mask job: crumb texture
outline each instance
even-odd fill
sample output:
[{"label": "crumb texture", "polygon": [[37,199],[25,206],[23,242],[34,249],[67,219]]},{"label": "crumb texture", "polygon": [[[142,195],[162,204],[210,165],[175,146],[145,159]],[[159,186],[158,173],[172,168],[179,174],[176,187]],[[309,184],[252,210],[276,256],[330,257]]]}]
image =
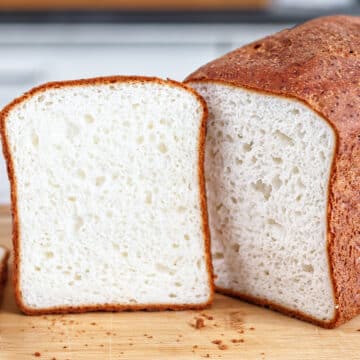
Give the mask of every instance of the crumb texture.
[{"label": "crumb texture", "polygon": [[209,112],[205,167],[214,270],[217,276],[215,282],[218,287],[266,300],[309,315],[321,321],[331,320],[334,315],[334,303],[327,251],[326,220],[328,184],[335,143],[335,136],[332,129],[320,116],[298,101],[263,94],[231,86],[204,82],[190,83],[207,101]]},{"label": "crumb texture", "polygon": [[210,296],[209,277],[206,267],[198,168],[199,155],[198,146],[200,125],[203,117],[203,107],[199,100],[187,90],[179,87],[149,82],[134,82],[52,88],[34,95],[14,108],[6,120],[6,129],[16,177],[20,234],[19,244],[20,288],[24,304],[30,308],[39,309],[51,307],[109,304],[133,305],[142,304],[199,304],[208,301]]}]

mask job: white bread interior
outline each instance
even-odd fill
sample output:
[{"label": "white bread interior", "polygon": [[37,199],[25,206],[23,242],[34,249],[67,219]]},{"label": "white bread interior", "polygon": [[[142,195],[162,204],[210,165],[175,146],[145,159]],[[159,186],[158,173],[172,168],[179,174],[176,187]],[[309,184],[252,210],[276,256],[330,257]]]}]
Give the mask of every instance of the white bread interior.
[{"label": "white bread interior", "polygon": [[19,220],[19,284],[23,305],[32,309],[74,306],[121,305],[201,304],[209,301],[211,290],[207,266],[200,200],[199,171],[199,141],[200,127],[203,117],[203,106],[195,95],[183,87],[152,82],[131,81],[118,83],[50,88],[34,95],[12,108],[6,120],[6,132],[14,167],[17,195],[17,208]]},{"label": "white bread interior", "polygon": [[224,84],[207,82],[194,82],[189,84],[204,97],[209,107],[205,162],[205,170],[214,271],[216,276],[215,283],[217,287],[273,304],[325,321],[333,318],[335,306],[327,249],[327,205],[329,176],[336,142],[334,132],[327,122],[304,104],[294,99],[274,96]]}]

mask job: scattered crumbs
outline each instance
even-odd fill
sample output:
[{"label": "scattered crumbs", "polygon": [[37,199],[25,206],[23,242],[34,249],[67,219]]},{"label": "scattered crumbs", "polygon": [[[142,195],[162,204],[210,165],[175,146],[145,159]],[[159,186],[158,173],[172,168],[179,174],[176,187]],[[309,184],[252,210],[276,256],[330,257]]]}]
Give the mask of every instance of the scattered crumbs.
[{"label": "scattered crumbs", "polygon": [[86,347],[89,345],[87,344],[83,345]]},{"label": "scattered crumbs", "polygon": [[210,354],[207,353],[205,356],[206,358],[210,358]]},{"label": "scattered crumbs", "polygon": [[250,327],[249,330],[255,330],[255,327]]},{"label": "scattered crumbs", "polygon": [[198,345],[193,345],[193,349],[197,349],[198,347]]},{"label": "scattered crumbs", "polygon": [[35,326],[32,326],[32,329],[35,329]]},{"label": "scattered crumbs", "polygon": [[238,331],[239,334],[243,334],[244,332],[244,330],[242,329]]},{"label": "scattered crumbs", "polygon": [[197,318],[194,326],[196,330],[197,329],[200,329],[206,326],[205,325],[204,319],[200,318]]},{"label": "scattered crumbs", "polygon": [[63,346],[64,349],[68,348],[66,347],[68,346]]},{"label": "scattered crumbs", "polygon": [[360,332],[360,329],[357,329],[358,332]]},{"label": "scattered crumbs", "polygon": [[231,339],[231,342],[234,343],[243,343],[244,341],[244,339]]},{"label": "scattered crumbs", "polygon": [[106,335],[111,335],[111,332],[107,331],[109,332],[106,332]]},{"label": "scattered crumbs", "polygon": [[93,326],[97,324],[94,322],[92,322],[91,325],[93,325]]},{"label": "scattered crumbs", "polygon": [[151,339],[154,337],[151,335],[150,335],[146,338]]},{"label": "scattered crumbs", "polygon": [[34,355],[36,357],[40,357],[41,355],[41,353],[39,352],[35,352]]},{"label": "scattered crumbs", "polygon": [[176,339],[176,342],[180,342],[180,339]]},{"label": "scattered crumbs", "polygon": [[213,340],[212,343],[218,345],[218,349],[223,350],[227,350],[228,348],[228,346],[227,345],[222,343],[222,340],[215,339],[217,340]]},{"label": "scattered crumbs", "polygon": [[180,337],[183,337],[183,335],[181,334],[177,335]]},{"label": "scattered crumbs", "polygon": [[209,315],[205,313],[201,313],[200,315],[208,320],[213,320],[214,319],[213,316]]},{"label": "scattered crumbs", "polygon": [[224,333],[221,333],[221,336],[224,336]]},{"label": "scattered crumbs", "polygon": [[56,360],[56,358],[54,357],[50,360]]},{"label": "scattered crumbs", "polygon": [[100,347],[104,347],[104,344],[100,344]]},{"label": "scattered crumbs", "polygon": [[263,352],[261,352],[260,355],[265,355],[265,353]]},{"label": "scattered crumbs", "polygon": [[145,334],[142,335],[145,337],[149,336],[145,333]]},{"label": "scattered crumbs", "polygon": [[130,346],[131,346],[134,344],[132,343],[127,344]]}]

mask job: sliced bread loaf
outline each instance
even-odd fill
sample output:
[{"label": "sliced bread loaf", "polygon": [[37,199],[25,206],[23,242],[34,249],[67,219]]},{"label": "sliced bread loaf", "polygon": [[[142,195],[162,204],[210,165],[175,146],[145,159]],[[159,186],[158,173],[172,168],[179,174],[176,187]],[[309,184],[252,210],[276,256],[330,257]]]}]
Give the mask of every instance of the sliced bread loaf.
[{"label": "sliced bread loaf", "polygon": [[9,252],[5,247],[1,246],[0,247],[0,301],[1,303],[3,293],[3,289],[7,280],[7,272],[8,274],[7,268],[7,264],[9,256]]},{"label": "sliced bread loaf", "polygon": [[334,327],[353,317],[360,312],[360,61],[360,18],[336,16],[320,18],[261,40],[234,51],[204,66],[188,77],[186,81],[204,97],[209,107],[209,116],[205,166],[214,269],[216,277],[215,284],[219,290],[284,312],[326,327]]},{"label": "sliced bread loaf", "polygon": [[152,78],[132,77],[113,77],[45,84],[32,90],[6,107],[1,114],[1,129],[11,188],[14,230],[15,280],[17,300],[21,309],[29,314],[114,310],[203,308],[212,301],[212,279],[203,171],[205,127],[207,112],[204,101],[190,88],[179,83]]}]

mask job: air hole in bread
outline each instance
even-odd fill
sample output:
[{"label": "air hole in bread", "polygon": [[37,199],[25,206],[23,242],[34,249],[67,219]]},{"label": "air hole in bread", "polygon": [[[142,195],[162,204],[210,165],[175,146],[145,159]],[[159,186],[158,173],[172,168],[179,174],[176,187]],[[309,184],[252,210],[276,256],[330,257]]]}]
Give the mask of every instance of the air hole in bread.
[{"label": "air hole in bread", "polygon": [[313,273],[314,271],[314,267],[310,264],[304,264],[302,267],[305,272]]},{"label": "air hole in bread", "polygon": [[167,146],[163,143],[160,143],[158,146],[159,151],[162,153],[166,153],[168,150]]},{"label": "air hole in bread", "polygon": [[256,183],[251,183],[251,185],[255,191],[256,191],[262,194],[265,200],[269,200],[272,190],[272,186],[263,182],[260,178]]},{"label": "air hole in bread", "polygon": [[279,164],[283,163],[283,159],[280,157],[276,157],[272,156],[272,160],[277,164]]},{"label": "air hole in bread", "polygon": [[272,180],[272,184],[274,188],[278,190],[282,185],[283,182],[282,181],[280,178],[281,177],[277,174]]},{"label": "air hole in bread", "polygon": [[45,253],[45,257],[48,259],[53,258],[54,257],[54,253],[50,251],[49,251]]},{"label": "air hole in bread", "polygon": [[82,217],[78,216],[75,217],[74,230],[75,232],[79,232],[82,227],[84,224],[84,219]]},{"label": "air hole in bread", "polygon": [[36,148],[38,148],[39,144],[39,137],[34,131],[31,136],[32,145]]},{"label": "air hole in bread", "polygon": [[294,144],[293,140],[283,132],[279,131],[281,130],[276,130],[274,133],[274,135],[282,144],[286,146],[289,145],[293,146]]},{"label": "air hole in bread", "polygon": [[152,204],[152,193],[148,191],[146,193],[145,199],[145,203],[148,204]]},{"label": "air hole in bread", "polygon": [[244,152],[250,152],[252,148],[253,143],[252,142],[250,143],[244,143],[242,147]]},{"label": "air hole in bread", "polygon": [[82,179],[85,179],[86,178],[86,174],[84,170],[80,169],[78,169],[77,172],[77,176]]},{"label": "air hole in bread", "polygon": [[93,116],[89,114],[85,114],[84,118],[86,123],[90,124],[94,122],[95,121]]},{"label": "air hole in bread", "polygon": [[156,266],[156,270],[162,273],[169,274],[169,275],[173,275],[174,273],[174,271],[168,266],[164,264],[158,263],[156,263],[155,268]]},{"label": "air hole in bread", "polygon": [[220,252],[216,252],[213,254],[213,258],[219,260],[219,259],[223,259],[224,258],[224,254]]},{"label": "air hole in bread", "polygon": [[98,176],[100,177],[96,177],[95,182],[96,186],[102,186],[104,184],[106,179],[105,176]]}]

